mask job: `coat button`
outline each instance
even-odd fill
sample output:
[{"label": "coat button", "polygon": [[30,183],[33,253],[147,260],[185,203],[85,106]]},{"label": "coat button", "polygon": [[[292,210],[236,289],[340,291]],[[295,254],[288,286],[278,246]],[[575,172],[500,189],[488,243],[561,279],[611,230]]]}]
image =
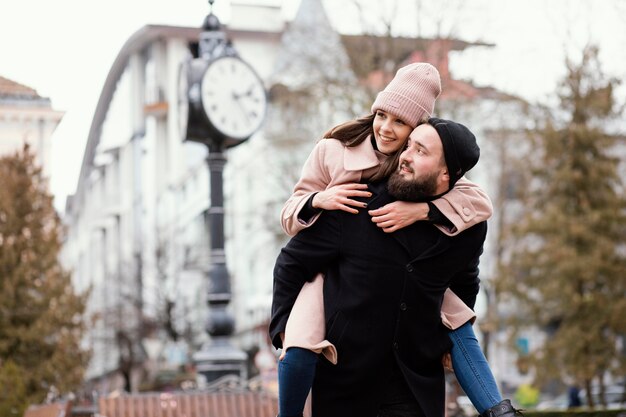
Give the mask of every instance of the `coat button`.
[{"label": "coat button", "polygon": [[405,311],[407,310],[407,306],[406,303],[402,302],[400,305],[400,309],[401,311]]},{"label": "coat button", "polygon": [[471,210],[467,207],[464,207],[463,209],[463,213],[467,216],[469,216],[471,214]]},{"label": "coat button", "polygon": [[414,270],[413,265],[409,264],[406,266],[406,270],[409,272],[413,272]]}]

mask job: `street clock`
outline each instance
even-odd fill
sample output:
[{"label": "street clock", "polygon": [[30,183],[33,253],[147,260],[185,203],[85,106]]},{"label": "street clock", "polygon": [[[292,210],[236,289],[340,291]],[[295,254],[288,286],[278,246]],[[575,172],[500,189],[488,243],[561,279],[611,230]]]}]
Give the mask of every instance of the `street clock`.
[{"label": "street clock", "polygon": [[262,80],[251,66],[236,55],[224,55],[208,61],[203,58],[183,61],[179,68],[177,93],[179,130],[182,139],[206,144],[219,142],[226,147],[235,146],[245,141],[260,128],[265,117],[267,106],[267,95]]},{"label": "street clock", "polygon": [[238,57],[230,56],[225,56],[216,59],[210,63],[203,75],[201,85],[201,94],[202,108],[213,131],[219,135],[232,141],[244,141],[259,129],[265,116],[267,104],[266,93],[262,81],[252,67]]}]

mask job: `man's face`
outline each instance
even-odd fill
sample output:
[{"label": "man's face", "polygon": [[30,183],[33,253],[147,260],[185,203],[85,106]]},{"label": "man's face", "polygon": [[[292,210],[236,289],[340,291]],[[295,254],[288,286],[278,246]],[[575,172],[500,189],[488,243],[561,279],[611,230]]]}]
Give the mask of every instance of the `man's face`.
[{"label": "man's face", "polygon": [[401,154],[398,171],[391,176],[389,182],[389,192],[395,197],[402,200],[413,201],[423,200],[429,197],[443,193],[448,190],[449,178],[443,154],[443,149],[441,141],[435,129],[430,124],[421,124],[411,134],[408,141],[406,150]]}]

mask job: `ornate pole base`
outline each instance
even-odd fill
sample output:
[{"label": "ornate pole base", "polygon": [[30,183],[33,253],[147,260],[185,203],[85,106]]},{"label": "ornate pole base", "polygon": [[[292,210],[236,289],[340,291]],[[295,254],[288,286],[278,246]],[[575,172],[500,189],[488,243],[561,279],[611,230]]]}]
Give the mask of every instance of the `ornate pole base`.
[{"label": "ornate pole base", "polygon": [[197,352],[193,356],[194,361],[198,377],[198,386],[202,387],[227,375],[235,375],[242,380],[247,380],[247,364],[246,366],[247,355],[240,349],[232,345],[228,337],[213,337],[211,341],[206,344]]}]

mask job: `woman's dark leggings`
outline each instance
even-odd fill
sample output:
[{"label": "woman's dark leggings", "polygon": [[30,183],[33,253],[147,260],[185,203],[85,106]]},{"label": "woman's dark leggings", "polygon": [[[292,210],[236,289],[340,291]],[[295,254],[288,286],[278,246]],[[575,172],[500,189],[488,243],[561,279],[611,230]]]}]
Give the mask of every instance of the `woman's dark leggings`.
[{"label": "woman's dark leggings", "polygon": [[293,417],[302,416],[307,396],[312,386],[313,382],[318,355],[310,350],[296,347],[292,347],[287,350],[283,359],[278,362],[279,404],[279,417]]}]

